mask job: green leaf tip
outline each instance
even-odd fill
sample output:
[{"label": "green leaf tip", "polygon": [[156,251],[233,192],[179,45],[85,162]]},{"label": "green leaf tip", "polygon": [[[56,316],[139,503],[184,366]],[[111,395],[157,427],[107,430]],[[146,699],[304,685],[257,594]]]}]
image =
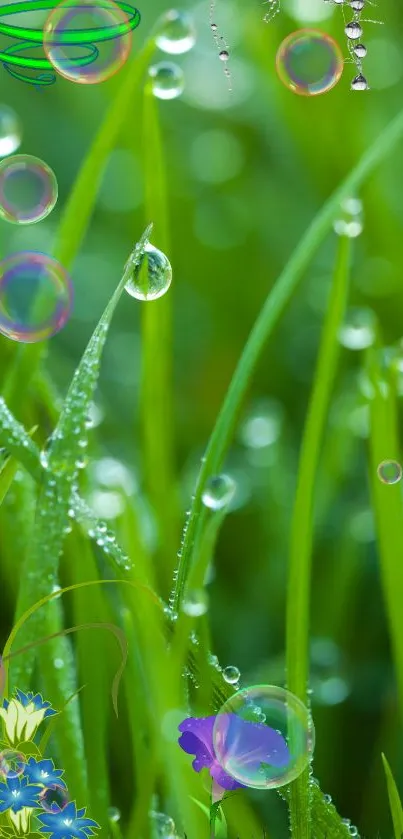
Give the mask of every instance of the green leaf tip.
[{"label": "green leaf tip", "polygon": [[393,824],[395,839],[401,839],[403,832],[403,811],[398,789],[388,762],[384,753],[381,754],[386,778],[389,801]]}]

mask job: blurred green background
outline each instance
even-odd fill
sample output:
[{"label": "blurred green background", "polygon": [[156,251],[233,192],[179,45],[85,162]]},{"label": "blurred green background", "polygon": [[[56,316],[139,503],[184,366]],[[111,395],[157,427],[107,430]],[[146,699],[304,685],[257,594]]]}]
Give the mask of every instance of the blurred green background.
[{"label": "blurred green background", "polygon": [[[368,8],[366,17],[379,17],[383,26],[364,22],[365,70],[371,89],[367,94],[349,91],[355,68],[347,62],[340,83],[326,95],[310,98],[296,97],[279,82],[275,69],[275,54],[282,39],[295,29],[313,25],[333,35],[347,55],[341,10],[322,0],[282,0],[281,12],[268,26],[261,21],[267,8],[256,2],[218,0],[215,18],[229,45],[233,91],[231,95],[210,33],[208,2],[177,7],[191,12],[197,29],[197,45],[186,55],[171,58],[184,69],[185,91],[178,100],[158,103],[167,169],[172,267],[173,347],[175,462],[183,516],[189,502],[197,467],[231,376],[250,329],[265,298],[300,237],[323,202],[401,106],[403,85],[403,9],[389,0]],[[365,836],[389,839],[391,827],[380,753],[385,750],[398,783],[403,784],[403,757],[395,685],[379,576],[367,467],[368,414],[361,352],[343,349],[319,477],[312,594],[311,689],[317,740],[313,772],[342,815],[351,819]],[[222,665],[238,665],[242,683],[284,683],[285,587],[290,525],[300,442],[335,257],[336,235],[330,235],[318,253],[259,364],[225,467],[239,486],[218,544],[214,573],[208,587],[213,648]],[[46,364],[57,389],[63,394],[94,327],[119,278],[130,250],[149,219],[145,218],[142,119],[142,89],[137,89],[117,145],[108,160],[91,225],[71,272],[75,290],[74,312],[65,329],[50,342]],[[100,517],[118,521],[127,495],[141,498],[144,540],[153,548],[156,539],[152,513],[144,497],[140,435],[140,302],[125,296],[118,308],[107,344],[95,406],[86,495]],[[64,79],[40,91],[13,78],[0,66],[0,103],[14,108],[22,124],[21,152],[39,156],[53,168],[59,184],[59,204],[44,222],[21,228],[0,221],[0,245],[3,256],[24,249],[49,251],[66,200],[82,160],[126,71],[100,86],[71,85]],[[350,305],[374,310],[386,345],[396,344],[402,336],[403,199],[403,154],[400,146],[368,181],[363,191],[364,231],[354,242]],[[0,633],[4,640],[12,625],[20,552],[2,551]],[[275,792],[250,794],[278,838],[286,835],[286,814]],[[139,0],[142,21],[133,38],[133,50],[139,50],[167,3]],[[18,347],[0,336],[0,381],[4,377]],[[29,425],[28,398],[22,381],[18,417]],[[46,416],[37,434],[43,443],[51,430]],[[4,505],[12,510],[17,498],[11,491]],[[170,580],[176,558],[165,574]]]}]

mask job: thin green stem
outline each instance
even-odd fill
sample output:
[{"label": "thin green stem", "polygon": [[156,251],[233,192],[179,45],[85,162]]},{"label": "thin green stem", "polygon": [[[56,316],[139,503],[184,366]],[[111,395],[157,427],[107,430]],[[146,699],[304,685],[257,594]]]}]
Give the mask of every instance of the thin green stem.
[{"label": "thin green stem", "polygon": [[[311,566],[314,520],[314,490],[339,351],[338,333],[344,314],[347,297],[349,271],[350,243],[348,238],[344,237],[340,239],[334,280],[324,326],[312,393],[305,426],[301,450],[295,502],[291,528],[291,537],[287,595],[287,622],[286,641],[287,685],[290,691],[306,702],[309,661],[309,621]],[[291,785],[290,804],[290,813],[292,836],[296,839],[309,839],[310,828],[309,776],[307,770]]]},{"label": "thin green stem", "polygon": [[173,604],[175,609],[179,609],[192,557],[196,525],[203,515],[202,504],[202,493],[208,477],[219,470],[225,456],[242,402],[256,364],[268,339],[296,288],[313,255],[327,234],[342,199],[354,193],[403,136],[403,111],[401,111],[364,154],[358,163],[320,210],[296,248],[274,287],[270,292],[250,334],[232,379],[212,433],[198,476],[191,508],[184,533],[175,587]]}]

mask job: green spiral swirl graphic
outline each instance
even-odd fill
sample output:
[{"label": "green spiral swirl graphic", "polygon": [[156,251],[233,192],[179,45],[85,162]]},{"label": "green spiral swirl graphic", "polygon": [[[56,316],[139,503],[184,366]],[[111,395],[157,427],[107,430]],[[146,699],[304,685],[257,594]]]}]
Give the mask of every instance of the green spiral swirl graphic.
[{"label": "green spiral swirl graphic", "polygon": [[[43,44],[43,29],[31,29],[1,22],[4,16],[30,11],[54,10],[54,0],[20,0],[20,2],[0,7],[0,34],[18,39],[19,43],[13,44],[0,52],[0,62],[9,73],[15,78],[37,86],[49,85],[56,81],[56,73],[50,61],[45,58],[34,58],[25,55],[25,51],[29,49],[32,44]],[[58,35],[57,43],[70,46],[77,46],[78,55],[68,58],[72,65],[79,66],[86,66],[96,61],[99,51],[94,42],[100,43],[119,37],[138,27],[141,19],[140,12],[123,0],[114,0],[115,5],[119,7],[126,15],[129,20],[112,26],[78,30],[66,30]],[[36,77],[30,78],[20,72],[18,68],[26,68],[41,71]],[[103,4],[102,0],[96,3],[97,7],[109,8],[107,3]]]}]

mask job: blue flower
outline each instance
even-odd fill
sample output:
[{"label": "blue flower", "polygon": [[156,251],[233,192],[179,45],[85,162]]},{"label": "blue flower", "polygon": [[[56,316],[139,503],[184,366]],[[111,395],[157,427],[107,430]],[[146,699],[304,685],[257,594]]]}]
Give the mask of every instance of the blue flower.
[{"label": "blue flower", "polygon": [[16,696],[10,700],[4,699],[0,708],[0,716],[4,721],[8,739],[12,744],[24,738],[30,740],[34,733],[44,718],[55,715],[57,712],[50,708],[50,702],[44,702],[40,694],[35,695],[31,692],[25,694],[17,688]]},{"label": "blue flower", "polygon": [[26,707],[32,703],[36,711],[41,711],[45,709],[44,717],[48,717],[57,714],[57,712],[51,708],[51,703],[47,701],[45,702],[40,694],[38,692],[35,696],[32,692],[24,693],[18,689],[16,689],[15,693],[22,706],[26,708]]},{"label": "blue flower", "polygon": [[56,785],[66,787],[65,782],[60,778],[64,771],[56,769],[52,760],[44,760],[36,761],[34,757],[30,757],[24,769],[24,775],[28,777],[31,783],[43,784],[46,787]]},{"label": "blue flower", "polygon": [[43,824],[39,831],[50,835],[50,839],[84,839],[91,835],[95,832],[93,828],[100,829],[100,827],[93,819],[83,818],[86,808],[82,808],[77,811],[75,802],[70,802],[63,810],[58,813],[44,813],[38,814],[38,818]]},{"label": "blue flower", "polygon": [[5,783],[0,783],[0,812],[4,812],[10,808],[15,813],[25,807],[31,808],[38,807],[38,798],[43,788],[40,786],[30,785],[27,778],[21,777],[15,778],[8,778]]}]

